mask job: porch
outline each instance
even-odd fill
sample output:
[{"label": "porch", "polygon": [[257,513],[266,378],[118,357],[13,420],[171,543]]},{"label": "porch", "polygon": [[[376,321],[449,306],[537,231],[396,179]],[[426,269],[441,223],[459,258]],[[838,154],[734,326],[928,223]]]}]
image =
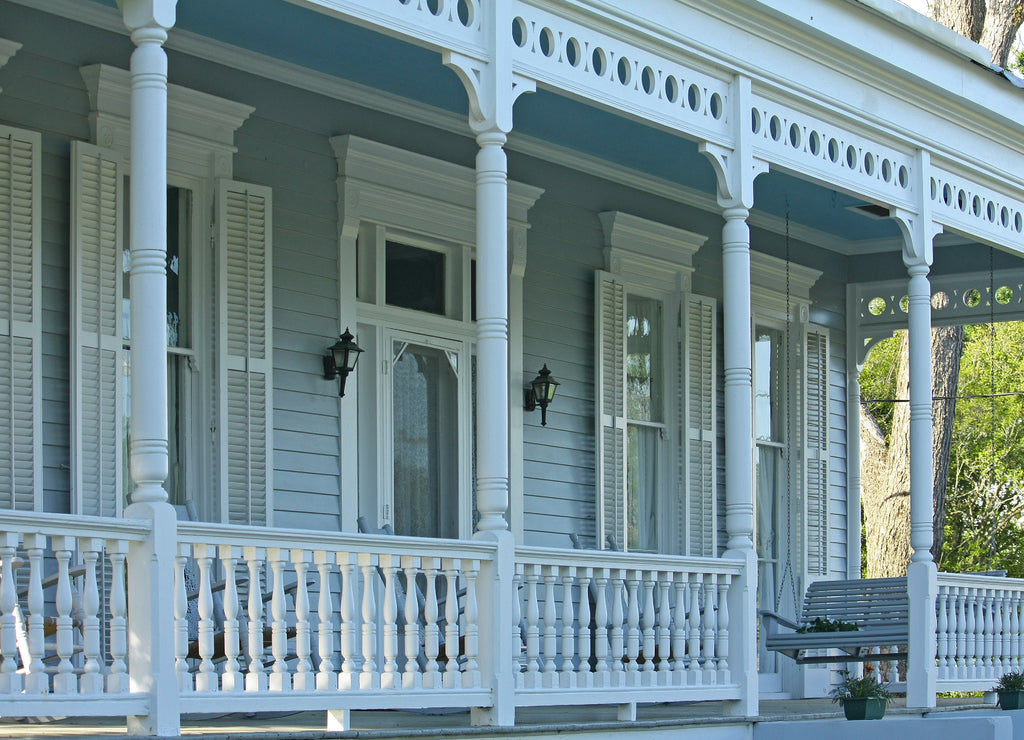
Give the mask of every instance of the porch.
[{"label": "porch", "polygon": [[[353,729],[352,710],[406,709],[429,714],[443,710],[444,726],[501,724],[564,717],[564,707],[597,706],[584,712],[586,720],[642,721],[654,704],[655,720],[735,717],[744,725],[742,696],[756,687],[757,675],[734,670],[756,637],[750,630],[732,629],[730,614],[749,591],[753,577],[743,560],[516,547],[501,533],[467,541],[321,532],[173,521],[171,517],[153,521],[10,512],[0,513],[0,715],[7,717],[108,717],[131,733],[145,731],[144,716],[315,712],[331,731]],[[1024,581],[993,576],[940,574],[936,605],[938,690],[985,691],[1002,673],[1022,667]],[[174,614],[147,611],[158,595],[171,592]],[[912,664],[907,671],[912,683],[931,668]],[[799,704],[814,716],[831,706]],[[173,560],[173,569],[154,567],[161,560]]]}]

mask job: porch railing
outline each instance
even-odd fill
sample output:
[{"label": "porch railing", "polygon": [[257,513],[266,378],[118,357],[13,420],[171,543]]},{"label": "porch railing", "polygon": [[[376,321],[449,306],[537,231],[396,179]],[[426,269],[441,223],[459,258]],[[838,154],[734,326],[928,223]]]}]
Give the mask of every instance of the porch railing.
[{"label": "porch railing", "polygon": [[738,691],[728,664],[730,620],[727,593],[742,570],[739,561],[704,558],[683,558],[607,552],[570,551],[521,547],[516,550],[515,580],[520,598],[516,600],[514,658],[521,666],[517,676],[517,705],[608,703],[612,694],[616,702],[688,700],[702,698],[736,698]]},{"label": "porch railing", "polygon": [[1022,611],[1024,607],[1024,579],[997,577],[991,575],[938,573],[937,620],[937,647],[938,685],[940,691],[976,691],[989,689],[1003,672],[1024,669],[1024,643]]}]

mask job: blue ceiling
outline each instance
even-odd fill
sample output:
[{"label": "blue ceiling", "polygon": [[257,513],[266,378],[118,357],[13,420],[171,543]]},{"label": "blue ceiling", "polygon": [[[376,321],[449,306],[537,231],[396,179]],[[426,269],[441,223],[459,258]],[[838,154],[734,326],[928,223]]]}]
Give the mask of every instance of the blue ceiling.
[{"label": "blue ceiling", "polygon": [[[462,115],[467,111],[467,96],[458,78],[441,64],[439,54],[281,0],[179,0],[177,7],[178,28],[426,104]],[[608,160],[708,194],[715,192],[713,171],[694,143],[662,130],[644,126],[583,102],[544,91],[520,97],[515,110],[515,128],[518,132]],[[873,220],[848,209],[863,202],[846,195],[776,171],[758,178],[755,190],[756,209],[784,219],[788,211],[792,222],[850,240],[870,240],[898,237],[899,231],[890,220]],[[115,8],[116,0],[91,0]]]}]

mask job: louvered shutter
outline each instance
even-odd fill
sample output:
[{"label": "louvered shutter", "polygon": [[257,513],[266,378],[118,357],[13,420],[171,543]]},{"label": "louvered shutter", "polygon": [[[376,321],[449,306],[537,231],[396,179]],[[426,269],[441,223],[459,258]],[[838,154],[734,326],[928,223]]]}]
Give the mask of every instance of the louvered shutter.
[{"label": "louvered shutter", "polygon": [[219,352],[220,479],[222,487],[222,509],[231,524],[271,525],[272,500],[271,411],[271,330],[269,312],[271,296],[271,192],[269,188],[229,181],[220,181],[218,191],[219,330],[218,334]]},{"label": "louvered shutter", "polygon": [[0,508],[42,510],[41,406],[40,275],[40,134],[0,126]]},{"label": "louvered shutter", "polygon": [[679,458],[685,467],[685,520],[680,523],[680,536],[685,532],[686,542],[682,552],[687,555],[712,557],[717,555],[716,460],[715,456],[716,428],[715,418],[716,398],[715,336],[716,328],[716,305],[713,300],[697,296],[684,296],[683,307],[685,334],[680,353],[680,372],[685,373],[685,384],[681,389],[680,398],[683,405],[683,429],[680,435],[684,448]]},{"label": "louvered shutter", "polygon": [[625,547],[626,495],[625,343],[625,288],[609,273],[597,272],[595,289],[597,324],[595,330],[596,360],[597,427],[598,531],[598,546],[603,549],[608,547],[608,536],[612,537],[620,548]]},{"label": "louvered shutter", "polygon": [[122,243],[123,183],[120,164],[99,147],[72,141],[72,244],[73,260],[71,281],[72,357],[70,376],[72,387],[71,427],[72,442],[73,499],[76,513],[101,516],[117,516],[121,510],[122,445],[121,432],[123,368],[122,329]]},{"label": "louvered shutter", "polygon": [[807,567],[809,575],[828,575],[828,489],[829,435],[828,412],[829,391],[828,378],[829,349],[827,333],[808,331],[806,337],[805,397],[805,476],[807,536]]}]

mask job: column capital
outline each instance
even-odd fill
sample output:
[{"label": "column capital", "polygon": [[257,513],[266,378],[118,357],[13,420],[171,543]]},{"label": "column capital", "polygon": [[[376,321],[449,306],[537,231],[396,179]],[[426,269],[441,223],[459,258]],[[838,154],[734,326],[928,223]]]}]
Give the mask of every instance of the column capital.
[{"label": "column capital", "polygon": [[754,157],[750,129],[742,123],[749,120],[752,103],[751,82],[749,78],[737,74],[732,81],[730,97],[731,106],[730,117],[734,141],[732,147],[708,142],[701,142],[698,149],[707,156],[716,174],[718,204],[724,209],[745,208],[748,212],[753,206],[753,184],[757,176],[769,170],[768,162]]},{"label": "column capital", "polygon": [[176,21],[176,6],[177,0],[117,0],[126,27],[132,32],[145,28],[159,28],[165,31],[173,27]]}]

